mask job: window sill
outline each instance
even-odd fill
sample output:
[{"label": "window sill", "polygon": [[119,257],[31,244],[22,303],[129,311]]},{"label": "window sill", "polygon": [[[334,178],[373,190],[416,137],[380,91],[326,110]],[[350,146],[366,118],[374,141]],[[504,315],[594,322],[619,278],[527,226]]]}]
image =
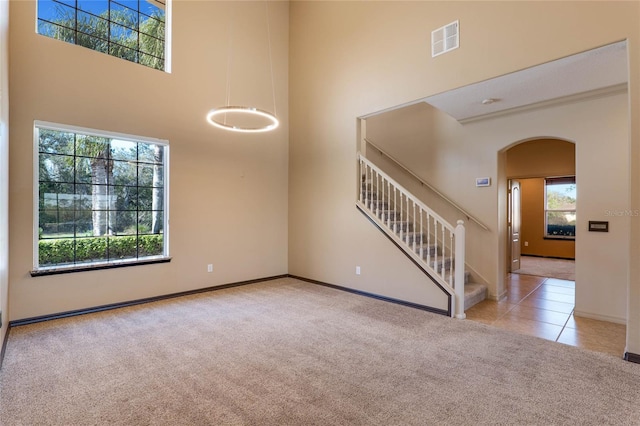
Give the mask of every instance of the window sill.
[{"label": "window sill", "polygon": [[546,236],[542,238],[545,240],[554,240],[575,241],[575,236]]},{"label": "window sill", "polygon": [[69,266],[53,267],[47,267],[30,271],[30,275],[33,277],[53,275],[100,270],[125,267],[163,263],[168,263],[173,258],[161,256],[163,257],[157,257],[142,259],[138,259],[130,261],[123,261],[110,263],[90,264],[82,264]]}]

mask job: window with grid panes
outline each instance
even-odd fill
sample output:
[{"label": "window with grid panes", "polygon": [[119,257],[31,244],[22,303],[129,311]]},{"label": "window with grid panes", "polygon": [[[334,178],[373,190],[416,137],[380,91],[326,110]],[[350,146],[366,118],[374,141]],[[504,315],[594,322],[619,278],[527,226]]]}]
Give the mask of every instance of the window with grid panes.
[{"label": "window with grid panes", "polygon": [[165,16],[166,0],[37,0],[37,32],[49,37],[85,47],[159,70],[166,70],[166,34],[167,28]]},{"label": "window with grid panes", "polygon": [[80,269],[97,265],[116,265],[166,258],[168,254],[166,233],[167,227],[167,180],[168,148],[166,142],[130,136],[110,134],[37,122],[35,130],[37,151],[37,229],[35,270],[60,269]]}]

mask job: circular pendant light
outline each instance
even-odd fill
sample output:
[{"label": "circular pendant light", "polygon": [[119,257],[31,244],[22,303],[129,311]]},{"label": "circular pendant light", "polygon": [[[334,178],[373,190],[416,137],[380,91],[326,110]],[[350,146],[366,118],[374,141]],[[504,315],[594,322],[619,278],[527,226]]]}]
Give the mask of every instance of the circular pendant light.
[{"label": "circular pendant light", "polygon": [[264,0],[269,64],[269,71],[271,79],[271,88],[274,114],[252,106],[234,106],[230,103],[231,83],[231,75],[233,74],[231,70],[233,38],[233,16],[230,21],[229,38],[229,46],[227,70],[226,106],[213,109],[207,114],[206,118],[209,123],[214,126],[221,129],[237,132],[252,133],[267,132],[276,129],[279,125],[279,121],[276,117],[275,86],[274,87],[273,64],[271,46],[271,39],[268,8],[268,2]]},{"label": "circular pendant light", "polygon": [[[227,106],[214,109],[209,112],[207,116],[207,121],[214,126],[222,129],[239,132],[252,133],[265,132],[273,130],[279,126],[279,121],[273,114],[253,107],[233,106]],[[263,118],[267,120],[267,124],[262,126],[244,125],[237,124],[233,125],[219,120],[218,116],[225,116],[228,114],[235,114],[253,117]]]}]

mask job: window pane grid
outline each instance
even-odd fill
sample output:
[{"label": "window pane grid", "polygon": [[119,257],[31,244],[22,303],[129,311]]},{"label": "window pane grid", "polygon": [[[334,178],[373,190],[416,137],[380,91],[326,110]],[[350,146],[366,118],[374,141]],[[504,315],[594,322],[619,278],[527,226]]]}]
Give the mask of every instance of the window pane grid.
[{"label": "window pane grid", "polygon": [[[156,176],[164,173],[164,146],[142,142],[124,141],[77,133],[73,134],[73,154],[68,153],[69,132],[39,128],[39,225],[38,263],[39,267],[64,266],[92,263],[107,264],[129,259],[164,255],[164,176]],[[154,184],[140,184],[140,168],[148,169],[146,179]],[[62,147],[64,154],[55,153],[55,147]],[[149,155],[153,155],[158,161],[148,162]],[[130,167],[114,168],[115,163]],[[114,158],[127,158],[127,160],[114,160]],[[64,175],[64,179],[54,180]]]},{"label": "window pane grid", "polygon": [[38,0],[37,30],[39,34],[85,47],[156,69],[164,70],[165,42],[165,22],[163,10],[150,4],[144,4],[149,13],[141,11],[142,0],[130,2],[117,2],[113,0],[92,1],[80,0],[73,1],[51,0]]}]

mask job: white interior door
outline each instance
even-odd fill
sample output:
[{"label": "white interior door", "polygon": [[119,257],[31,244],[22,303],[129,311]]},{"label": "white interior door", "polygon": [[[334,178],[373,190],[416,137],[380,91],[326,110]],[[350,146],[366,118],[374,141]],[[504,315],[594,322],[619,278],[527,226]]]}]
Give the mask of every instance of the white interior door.
[{"label": "white interior door", "polygon": [[520,239],[521,217],[521,201],[520,182],[516,180],[509,180],[508,199],[508,225],[510,261],[509,268],[509,272],[510,272],[520,269],[521,243]]}]

